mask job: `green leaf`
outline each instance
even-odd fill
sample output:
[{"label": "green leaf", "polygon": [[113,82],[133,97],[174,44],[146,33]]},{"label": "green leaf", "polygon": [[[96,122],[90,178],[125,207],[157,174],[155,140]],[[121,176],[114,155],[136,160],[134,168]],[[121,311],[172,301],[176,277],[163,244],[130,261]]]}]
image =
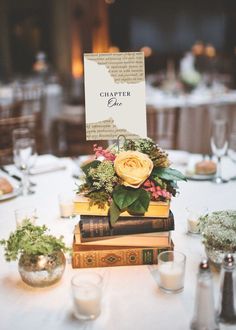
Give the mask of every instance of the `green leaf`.
[{"label": "green leaf", "polygon": [[151,174],[151,176],[155,178],[156,177],[169,181],[178,181],[182,180],[187,181],[186,178],[182,173],[177,170],[170,168],[154,168]]},{"label": "green leaf", "polygon": [[93,168],[97,168],[101,162],[99,160],[95,160],[91,162],[81,167],[81,168],[85,174],[87,176],[90,169]]},{"label": "green leaf", "polygon": [[13,261],[17,259],[20,254],[24,253],[28,255],[42,255],[51,253],[57,251],[67,251],[68,249],[63,242],[62,237],[58,238],[55,237],[46,233],[47,229],[46,225],[40,226],[35,226],[27,219],[25,219],[21,227],[17,228],[15,232],[11,233],[7,240],[1,240],[1,244],[4,245],[5,253],[5,259],[8,261]]},{"label": "green leaf", "polygon": [[115,202],[119,209],[123,211],[124,210],[134,202],[136,201],[139,196],[140,192],[140,189],[129,188],[127,187],[122,186],[118,186],[114,189],[113,194],[113,198]]},{"label": "green leaf", "polygon": [[109,211],[110,219],[110,223],[112,227],[118,219],[120,215],[121,211],[117,206],[115,202],[113,201],[112,201]]},{"label": "green leaf", "polygon": [[150,195],[147,191],[143,189],[139,189],[139,196],[137,200],[128,207],[127,211],[132,214],[144,214],[147,210],[149,205],[150,199]]}]

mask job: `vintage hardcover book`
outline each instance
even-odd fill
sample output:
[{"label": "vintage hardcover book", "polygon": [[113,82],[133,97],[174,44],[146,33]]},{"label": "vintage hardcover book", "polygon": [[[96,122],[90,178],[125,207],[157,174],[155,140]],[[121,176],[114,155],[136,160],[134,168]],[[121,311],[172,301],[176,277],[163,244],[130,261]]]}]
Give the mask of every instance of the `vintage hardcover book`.
[{"label": "vintage hardcover book", "polygon": [[157,232],[167,231],[174,230],[174,217],[172,212],[170,211],[168,218],[146,217],[139,216],[125,217],[120,217],[115,224],[111,227],[110,225],[109,216],[99,216],[85,215],[81,215],[79,224],[80,226],[80,231],[83,238],[90,238],[107,236],[126,235],[142,233]]},{"label": "vintage hardcover book", "polygon": [[[89,203],[89,199],[80,195],[75,196],[74,205],[74,211],[76,214],[83,215],[90,215],[107,216],[109,211],[109,209],[108,205],[103,209],[98,207],[97,205],[92,205],[92,207]],[[143,215],[145,216],[162,217],[166,218],[169,216],[170,204],[169,202],[153,202],[151,201],[149,205],[148,211]],[[121,216],[133,216],[126,212],[126,211],[121,213]]]},{"label": "vintage hardcover book", "polygon": [[74,232],[74,239],[76,244],[91,245],[97,246],[101,245],[108,246],[139,246],[144,247],[142,246],[149,247],[149,246],[156,247],[163,247],[169,245],[171,240],[171,234],[169,231],[165,232],[159,232],[140,234],[130,235],[114,236],[110,236],[91,238],[86,238],[84,239],[81,235],[79,226],[77,225]]},{"label": "vintage hardcover book", "polygon": [[75,268],[105,267],[118,266],[142,265],[153,264],[157,264],[157,258],[158,254],[164,251],[169,250],[174,250],[173,241],[168,246],[162,247],[129,247],[121,246],[123,247],[105,246],[86,246],[78,244],[74,244],[73,248],[72,259],[72,267]]}]

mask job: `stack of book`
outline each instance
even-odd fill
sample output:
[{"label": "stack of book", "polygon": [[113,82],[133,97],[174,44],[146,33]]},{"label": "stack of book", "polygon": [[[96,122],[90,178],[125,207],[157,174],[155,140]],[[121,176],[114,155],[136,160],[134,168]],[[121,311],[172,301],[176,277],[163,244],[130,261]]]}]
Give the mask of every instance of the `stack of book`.
[{"label": "stack of book", "polygon": [[152,206],[144,216],[133,216],[126,214],[120,216],[115,225],[111,227],[109,217],[104,209],[103,214],[101,209],[89,208],[79,201],[75,206],[77,213],[80,214],[80,221],[75,228],[72,258],[72,267],[78,268],[116,266],[131,265],[156,264],[158,254],[163,251],[173,249],[173,243],[171,239],[171,231],[174,230],[174,217],[172,212],[170,211],[168,203],[157,203]]}]

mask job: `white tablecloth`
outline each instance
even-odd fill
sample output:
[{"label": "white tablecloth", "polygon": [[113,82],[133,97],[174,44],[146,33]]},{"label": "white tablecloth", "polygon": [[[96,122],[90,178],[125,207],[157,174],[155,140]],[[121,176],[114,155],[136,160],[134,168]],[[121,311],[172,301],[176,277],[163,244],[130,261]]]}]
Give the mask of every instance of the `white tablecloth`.
[{"label": "white tablecloth", "polygon": [[[173,199],[171,208],[175,216],[176,229],[173,233],[173,239],[176,250],[184,252],[187,257],[187,262],[184,292],[174,295],[163,294],[158,288],[155,279],[156,266],[139,266],[102,268],[92,269],[103,275],[105,283],[104,292],[104,303],[102,313],[95,321],[84,323],[74,319],[71,312],[72,306],[70,287],[70,282],[72,275],[78,272],[87,272],[89,269],[72,269],[71,264],[67,264],[65,274],[59,283],[49,288],[37,289],[29,287],[21,281],[17,268],[17,262],[7,263],[3,257],[3,247],[0,248],[0,330],[26,330],[33,329],[58,330],[83,329],[106,330],[174,330],[187,330],[193,313],[197,267],[205,252],[199,237],[186,236],[186,207],[191,205],[200,206],[206,205],[210,211],[214,210],[235,208],[236,180],[222,185],[216,185],[210,182],[197,182],[191,181],[180,183],[180,195]],[[15,229],[14,209],[28,205],[35,205],[39,216],[38,223],[47,225],[50,229],[52,234],[58,235],[63,234],[68,245],[72,240],[72,230],[79,219],[63,220],[59,218],[58,200],[58,193],[62,191],[70,191],[75,188],[75,180],[72,175],[74,165],[69,159],[63,159],[68,169],[35,176],[31,178],[37,183],[36,194],[28,197],[20,197],[0,203],[0,238],[7,238],[10,231]],[[226,159],[224,163],[224,171],[226,175],[236,174],[236,166]],[[214,274],[216,297],[218,290],[218,274]]]}]

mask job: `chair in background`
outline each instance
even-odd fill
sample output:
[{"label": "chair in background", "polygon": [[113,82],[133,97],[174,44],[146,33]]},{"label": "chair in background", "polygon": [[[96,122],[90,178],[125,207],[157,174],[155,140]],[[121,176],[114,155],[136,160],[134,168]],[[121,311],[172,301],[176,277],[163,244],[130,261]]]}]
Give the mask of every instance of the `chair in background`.
[{"label": "chair in background", "polygon": [[32,108],[27,110],[27,114],[25,114],[24,102],[17,102],[7,106],[7,109],[3,107],[0,108],[0,164],[3,165],[8,164],[13,162],[13,157],[12,134],[13,130],[17,128],[24,127],[29,128],[36,138],[37,150],[40,154],[43,150],[43,141],[41,119],[41,111],[36,111]]},{"label": "chair in background", "polygon": [[52,134],[52,153],[58,156],[63,156],[76,157],[80,155],[87,155],[93,153],[93,145],[96,143],[104,147],[107,147],[107,141],[86,141],[85,117],[85,113],[84,106],[70,106],[66,105],[63,112],[55,118],[52,124],[51,134]]},{"label": "chair in background", "polygon": [[147,106],[147,132],[148,136],[152,139],[164,149],[178,149],[178,138],[179,124],[180,108],[156,108],[152,106]]}]

